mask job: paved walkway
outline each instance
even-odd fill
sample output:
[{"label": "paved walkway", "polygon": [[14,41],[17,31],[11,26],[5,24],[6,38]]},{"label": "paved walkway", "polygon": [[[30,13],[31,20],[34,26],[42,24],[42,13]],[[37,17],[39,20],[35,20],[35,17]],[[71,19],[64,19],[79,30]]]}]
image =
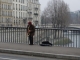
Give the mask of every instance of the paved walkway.
[{"label": "paved walkway", "polygon": [[18,51],[19,50],[27,52],[27,51],[29,52],[33,52],[37,53],[35,52],[42,53],[47,54],[45,53],[49,54],[53,54],[53,56],[58,55],[57,59],[58,58],[61,58],[58,56],[62,55],[60,56],[67,56],[69,58],[70,57],[74,58],[73,57],[79,58],[77,59],[80,59],[80,49],[78,48],[71,48],[61,47],[57,47],[51,46],[53,47],[49,47],[45,46],[47,47],[37,45],[33,45],[21,44],[7,43],[0,43],[0,51],[2,49],[6,49],[17,50]]}]

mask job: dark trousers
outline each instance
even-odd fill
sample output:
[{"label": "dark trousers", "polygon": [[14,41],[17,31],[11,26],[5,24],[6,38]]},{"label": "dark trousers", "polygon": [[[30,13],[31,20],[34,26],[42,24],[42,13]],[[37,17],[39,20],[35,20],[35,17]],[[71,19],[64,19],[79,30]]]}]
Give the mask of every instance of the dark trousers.
[{"label": "dark trousers", "polygon": [[33,36],[29,35],[30,46],[31,45],[33,45]]}]

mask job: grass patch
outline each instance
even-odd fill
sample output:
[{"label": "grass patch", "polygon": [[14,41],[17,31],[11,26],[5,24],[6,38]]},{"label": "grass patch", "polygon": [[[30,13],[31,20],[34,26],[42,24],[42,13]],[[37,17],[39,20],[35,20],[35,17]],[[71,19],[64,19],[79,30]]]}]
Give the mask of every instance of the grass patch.
[{"label": "grass patch", "polygon": [[63,38],[65,39],[56,40],[54,44],[55,45],[66,45],[73,42],[69,39],[67,38]]}]

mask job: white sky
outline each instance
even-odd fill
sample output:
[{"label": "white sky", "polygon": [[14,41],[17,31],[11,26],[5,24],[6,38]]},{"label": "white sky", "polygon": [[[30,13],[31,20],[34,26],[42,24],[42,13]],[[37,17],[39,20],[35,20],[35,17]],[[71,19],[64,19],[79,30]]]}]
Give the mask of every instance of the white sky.
[{"label": "white sky", "polygon": [[[80,10],[80,0],[64,0],[66,4],[67,3],[68,4],[71,11],[75,11]],[[44,9],[47,5],[48,1],[51,1],[49,0],[39,0],[41,5],[41,11],[45,10]]]}]

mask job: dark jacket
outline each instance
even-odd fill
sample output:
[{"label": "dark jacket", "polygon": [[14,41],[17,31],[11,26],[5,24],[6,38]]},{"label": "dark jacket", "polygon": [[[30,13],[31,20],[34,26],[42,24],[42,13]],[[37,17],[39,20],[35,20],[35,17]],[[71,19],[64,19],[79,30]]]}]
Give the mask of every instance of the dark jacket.
[{"label": "dark jacket", "polygon": [[[29,34],[33,36],[35,33],[35,29],[34,25],[28,25],[27,28],[27,32],[28,34],[28,29],[31,30],[31,32]],[[29,27],[30,28],[28,28],[28,27]]]}]

